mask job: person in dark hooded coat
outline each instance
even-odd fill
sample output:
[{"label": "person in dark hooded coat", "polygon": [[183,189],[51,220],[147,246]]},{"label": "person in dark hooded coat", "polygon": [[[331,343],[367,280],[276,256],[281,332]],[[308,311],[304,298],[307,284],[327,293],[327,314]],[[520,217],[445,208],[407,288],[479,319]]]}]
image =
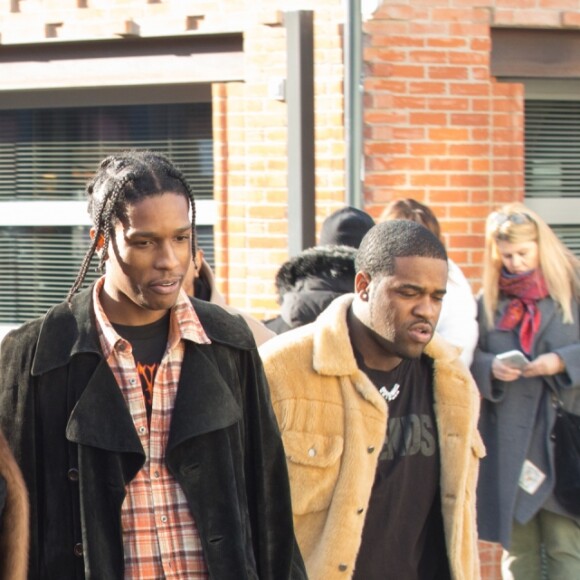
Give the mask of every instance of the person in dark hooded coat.
[{"label": "person in dark hooded coat", "polygon": [[355,274],[354,259],[362,238],[374,225],[374,219],[366,212],[347,205],[328,216],[322,226],[319,245],[305,250],[290,259],[281,266],[276,275],[275,282],[281,308],[278,316],[263,323],[271,330],[279,334],[291,329],[313,322],[318,316],[336,297],[353,291]]},{"label": "person in dark hooded coat", "polygon": [[275,281],[281,307],[279,316],[263,323],[271,330],[278,334],[314,321],[321,312],[337,297],[353,290],[355,273],[354,261],[357,249],[347,246],[320,246],[307,249],[283,264],[278,271]]}]

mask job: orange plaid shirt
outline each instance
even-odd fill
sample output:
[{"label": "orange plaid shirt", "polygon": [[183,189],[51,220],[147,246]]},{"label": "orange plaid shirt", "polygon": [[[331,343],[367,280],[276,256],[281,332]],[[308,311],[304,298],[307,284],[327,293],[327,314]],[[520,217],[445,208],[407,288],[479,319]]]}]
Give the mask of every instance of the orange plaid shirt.
[{"label": "orange plaid shirt", "polygon": [[130,344],[117,334],[103,311],[99,298],[104,281],[104,276],[95,285],[93,294],[99,339],[105,357],[123,394],[146,455],[145,464],[128,487],[121,513],[124,549],[125,579],[138,580],[205,580],[209,578],[198,531],[181,488],[165,466],[164,457],[184,352],[184,339],[205,345],[210,342],[186,294],[182,291],[172,312],[167,347],[156,374],[153,391],[152,412],[149,427],[143,392]]}]

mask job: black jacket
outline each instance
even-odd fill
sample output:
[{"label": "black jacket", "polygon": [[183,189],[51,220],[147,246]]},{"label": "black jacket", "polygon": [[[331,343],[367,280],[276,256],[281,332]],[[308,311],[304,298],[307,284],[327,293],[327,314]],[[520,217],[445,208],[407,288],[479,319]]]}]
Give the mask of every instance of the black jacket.
[{"label": "black jacket", "polygon": [[354,291],[355,265],[356,249],[348,246],[328,245],[309,248],[284,263],[277,272],[275,281],[281,306],[279,317],[263,322],[266,326],[278,334],[314,321],[323,310],[338,296]]},{"label": "black jacket", "polygon": [[[120,513],[126,487],[144,463],[145,456],[124,398],[101,352],[95,325],[90,288],[76,296],[71,307],[64,303],[52,308],[46,316],[8,334],[0,349],[0,421],[28,484],[31,504],[31,545],[29,578],[43,580],[87,579],[122,580],[124,563]],[[267,579],[274,580],[305,578],[304,566],[294,538],[286,464],[280,437],[270,403],[267,385],[251,333],[243,321],[220,308],[194,299],[195,309],[212,344],[203,345],[187,342],[166,452],[166,463],[184,492],[199,531],[211,579],[220,580]]]}]

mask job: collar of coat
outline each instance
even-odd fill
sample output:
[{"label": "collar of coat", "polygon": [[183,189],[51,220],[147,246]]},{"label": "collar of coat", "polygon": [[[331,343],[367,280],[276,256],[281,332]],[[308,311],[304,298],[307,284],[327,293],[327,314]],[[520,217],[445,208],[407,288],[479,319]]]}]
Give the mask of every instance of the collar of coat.
[{"label": "collar of coat", "polygon": [[[71,303],[63,302],[50,309],[41,321],[41,326],[32,368],[32,375],[37,376],[67,364],[72,356],[82,353],[93,353],[102,357],[96,326],[91,286],[74,297]],[[255,344],[246,324],[241,316],[233,316],[220,307],[192,298],[192,304],[207,335],[212,341],[244,350],[255,349]]]},{"label": "collar of coat", "polygon": [[[350,340],[347,322],[347,314],[354,298],[354,294],[347,294],[338,298],[322,313],[314,324],[313,349],[313,366],[315,371],[322,375],[337,376],[352,376],[360,373]],[[436,401],[444,401],[446,405],[471,407],[475,391],[473,381],[468,370],[459,358],[461,350],[446,341],[435,332],[434,338],[427,344],[424,353],[433,360]],[[357,383],[362,396],[373,402],[378,401],[376,389],[371,381]],[[450,380],[439,380],[444,377]]]}]

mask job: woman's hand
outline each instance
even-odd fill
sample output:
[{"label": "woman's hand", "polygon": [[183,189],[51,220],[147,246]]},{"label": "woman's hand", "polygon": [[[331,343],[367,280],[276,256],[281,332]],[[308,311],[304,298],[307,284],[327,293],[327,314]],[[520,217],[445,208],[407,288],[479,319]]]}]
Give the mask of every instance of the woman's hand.
[{"label": "woman's hand", "polygon": [[506,382],[510,382],[515,380],[522,376],[522,371],[516,368],[505,364],[495,357],[492,363],[492,374],[494,378]]},{"label": "woman's hand", "polygon": [[528,364],[523,370],[522,374],[524,377],[547,376],[558,374],[565,371],[565,364],[562,358],[554,353],[547,353],[539,356]]}]

